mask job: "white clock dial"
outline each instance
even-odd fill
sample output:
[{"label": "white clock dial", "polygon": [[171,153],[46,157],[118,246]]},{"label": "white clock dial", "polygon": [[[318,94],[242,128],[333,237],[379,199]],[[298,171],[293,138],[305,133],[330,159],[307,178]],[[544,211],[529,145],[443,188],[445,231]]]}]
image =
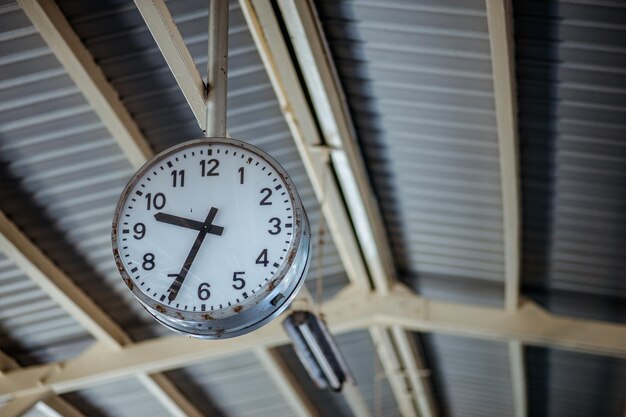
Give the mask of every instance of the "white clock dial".
[{"label": "white clock dial", "polygon": [[143,167],[127,187],[119,203],[114,231],[115,255],[127,284],[145,305],[156,312],[158,319],[201,322],[193,326],[200,328],[211,327],[211,321],[236,316],[264,301],[275,306],[290,294],[272,292],[282,280],[289,279],[289,272],[301,246],[303,210],[292,183],[277,163],[255,148],[234,140],[194,141],[165,152]]}]

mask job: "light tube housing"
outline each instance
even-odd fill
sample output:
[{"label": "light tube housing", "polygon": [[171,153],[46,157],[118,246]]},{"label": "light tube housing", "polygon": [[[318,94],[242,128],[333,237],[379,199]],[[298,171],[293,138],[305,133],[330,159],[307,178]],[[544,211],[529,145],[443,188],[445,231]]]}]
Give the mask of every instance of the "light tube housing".
[{"label": "light tube housing", "polygon": [[323,320],[309,311],[293,311],[283,322],[283,327],[293,342],[294,349],[298,357],[318,388],[322,389],[329,388],[337,392],[341,391],[344,382],[355,382],[337,345]]}]

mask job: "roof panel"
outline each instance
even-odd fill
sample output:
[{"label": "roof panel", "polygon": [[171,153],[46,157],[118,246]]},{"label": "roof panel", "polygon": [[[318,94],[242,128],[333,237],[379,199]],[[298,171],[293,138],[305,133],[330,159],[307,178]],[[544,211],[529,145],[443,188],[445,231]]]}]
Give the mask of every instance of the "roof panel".
[{"label": "roof panel", "polygon": [[503,416],[514,416],[512,387],[509,360],[508,347],[506,343],[439,334],[426,334],[418,336],[423,343],[425,355],[432,371],[432,382],[434,386],[445,416],[452,417],[456,416],[463,417],[494,415]]},{"label": "roof panel", "polygon": [[[413,1],[390,1],[383,4],[359,0],[335,2],[319,0],[317,4],[324,28],[350,108],[402,278],[427,296],[473,302],[501,305],[502,298],[491,299],[499,293],[491,289],[503,280],[503,235],[499,164],[487,24],[484,3]],[[468,294],[467,286],[475,290]]]},{"label": "roof panel", "polygon": [[[626,314],[624,299],[626,295],[626,264],[623,254],[626,247],[626,222],[623,215],[626,198],[626,143],[623,139],[626,132],[626,78],[622,75],[626,57],[626,9],[623,4],[614,3],[536,2],[516,1],[514,5],[516,52],[522,168],[524,244],[524,287],[553,311],[581,316],[623,321]],[[607,296],[607,307],[600,307],[596,296]]]},{"label": "roof panel", "polygon": [[603,416],[610,417],[622,417],[626,403],[626,360],[536,347],[527,348],[528,401],[529,415],[538,415],[552,417],[568,416],[583,417]]}]

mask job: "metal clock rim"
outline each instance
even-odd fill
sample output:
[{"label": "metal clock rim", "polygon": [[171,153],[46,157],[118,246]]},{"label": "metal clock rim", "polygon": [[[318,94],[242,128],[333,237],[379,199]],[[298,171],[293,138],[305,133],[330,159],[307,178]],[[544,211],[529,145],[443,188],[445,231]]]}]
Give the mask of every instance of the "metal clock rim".
[{"label": "metal clock rim", "polygon": [[309,261],[310,233],[307,218],[299,195],[290,177],[281,165],[273,158],[261,149],[242,141],[230,138],[214,137],[188,140],[164,150],[152,158],[139,168],[127,183],[119,198],[114,214],[111,234],[113,253],[118,270],[127,286],[140,303],[159,321],[172,329],[195,336],[211,338],[212,334],[196,334],[191,332],[202,330],[199,328],[194,330],[184,323],[200,323],[209,321],[219,327],[219,322],[226,321],[230,318],[237,317],[259,305],[262,301],[280,293],[279,289],[284,286],[284,278],[290,271],[293,262],[284,262],[271,280],[275,283],[269,291],[265,290],[256,294],[241,311],[222,318],[214,318],[213,315],[236,307],[230,306],[217,310],[202,312],[192,312],[178,309],[156,301],[137,287],[128,272],[121,258],[117,241],[119,224],[119,217],[129,194],[142,176],[151,168],[160,161],[184,148],[201,145],[224,144],[245,149],[265,160],[278,172],[286,187],[294,207],[294,238],[290,244],[287,258],[296,256],[305,240],[306,252],[305,264],[293,279],[299,281],[290,294],[264,317],[232,334],[227,335],[225,330],[218,337],[227,337],[245,333],[260,326],[284,310],[303,283]]}]

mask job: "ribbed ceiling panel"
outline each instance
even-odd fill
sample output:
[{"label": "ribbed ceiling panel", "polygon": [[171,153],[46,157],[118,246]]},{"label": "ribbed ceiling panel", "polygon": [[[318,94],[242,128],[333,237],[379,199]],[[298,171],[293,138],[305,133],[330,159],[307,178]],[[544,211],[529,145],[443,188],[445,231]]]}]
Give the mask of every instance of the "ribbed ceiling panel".
[{"label": "ribbed ceiling panel", "polygon": [[502,304],[503,240],[498,151],[494,112],[489,45],[484,1],[440,3],[432,0],[373,2],[363,0],[317,1],[323,25],[348,101],[373,184],[378,197],[401,275],[423,293],[430,296],[482,303]]},{"label": "ribbed ceiling panel", "polygon": [[171,415],[143,385],[137,379],[129,379],[101,385],[63,395],[73,405],[86,415],[92,417],[166,417]]},{"label": "ribbed ceiling panel", "polygon": [[171,380],[184,390],[189,399],[207,416],[252,417],[274,417],[278,416],[295,417],[295,413],[280,392],[274,385],[264,369],[252,352],[194,365],[167,373]]},{"label": "ribbed ceiling panel", "polygon": [[432,372],[431,382],[435,389],[443,417],[476,417],[489,416],[514,417],[513,395],[510,371],[508,348],[507,343],[440,334],[425,334],[419,336]]},{"label": "ribbed ceiling panel", "polygon": [[28,277],[13,262],[0,252],[0,349],[11,356],[24,366],[53,360],[63,360],[77,355],[93,341],[90,335],[72,318],[51,299]]},{"label": "ribbed ceiling panel", "polygon": [[626,363],[625,359],[610,358],[593,355],[549,349],[531,347],[526,349],[527,354],[526,358],[528,386],[528,416],[565,417],[622,417],[626,406]]},{"label": "ribbed ceiling panel", "polygon": [[626,94],[626,5],[622,2],[541,2],[515,1],[514,6],[515,17],[520,136],[522,151],[524,250],[524,284],[528,291],[547,292],[547,304],[555,311],[582,316],[626,321],[626,216]]}]

